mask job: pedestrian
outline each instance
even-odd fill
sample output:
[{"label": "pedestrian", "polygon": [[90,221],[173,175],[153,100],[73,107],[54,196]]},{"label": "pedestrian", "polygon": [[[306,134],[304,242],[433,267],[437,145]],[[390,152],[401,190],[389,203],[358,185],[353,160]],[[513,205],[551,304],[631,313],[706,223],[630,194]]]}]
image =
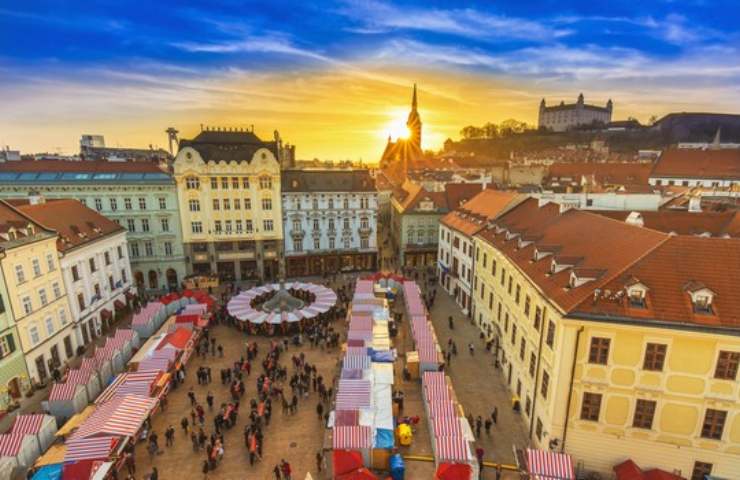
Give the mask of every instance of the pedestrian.
[{"label": "pedestrian", "polygon": [[319,450],[316,454],[316,460],[317,470],[320,474],[322,471],[323,456],[321,450]]},{"label": "pedestrian", "polygon": [[149,480],[158,480],[158,471],[156,467],[152,467],[152,471],[150,475],[149,476]]},{"label": "pedestrian", "polygon": [[292,470],[290,464],[283,459],[282,461],[281,459],[281,471],[284,480],[291,480],[291,476]]},{"label": "pedestrian", "polygon": [[479,464],[479,479],[482,479],[483,472],[484,466],[483,462],[484,454],[484,449],[480,446],[476,448],[475,453],[477,459]]},{"label": "pedestrian", "polygon": [[187,417],[182,417],[181,422],[180,422],[184,433],[185,433],[187,436],[189,423]]},{"label": "pedestrian", "polygon": [[193,392],[193,387],[191,386],[189,391],[188,392],[188,396],[190,400],[191,406],[193,406],[196,404],[196,400],[194,390]]},{"label": "pedestrian", "polygon": [[501,464],[497,464],[496,467],[495,474],[496,472],[496,480],[500,480],[502,475],[502,468]]},{"label": "pedestrian", "polygon": [[208,391],[206,398],[207,403],[208,405],[209,411],[212,411],[213,407],[214,399],[213,393],[212,395],[211,391]]},{"label": "pedestrian", "polygon": [[471,356],[474,356],[474,345],[471,341],[468,346],[469,350]]},{"label": "pedestrian", "polygon": [[217,347],[218,353],[220,358],[224,358],[223,347],[220,343]]},{"label": "pedestrian", "polygon": [[125,462],[124,460],[129,475],[131,475],[135,474],[136,470],[135,459],[132,453],[130,452],[126,452],[125,455]]},{"label": "pedestrian", "polygon": [[320,401],[317,403],[316,410],[319,421],[321,421],[323,418],[323,412],[324,408],[322,403]]},{"label": "pedestrian", "polygon": [[450,330],[454,330],[453,316],[449,316],[448,319],[448,325]]},{"label": "pedestrian", "polygon": [[279,465],[275,465],[274,470],[273,468],[273,473],[275,477],[275,480],[281,480],[281,469]]},{"label": "pedestrian", "polygon": [[166,429],[165,433],[166,441],[166,446],[173,446],[174,442],[175,428],[171,425]]},{"label": "pedestrian", "polygon": [[487,418],[484,423],[484,427],[485,429],[486,435],[490,437],[490,432],[493,421],[489,418]]},{"label": "pedestrian", "polygon": [[482,419],[480,415],[476,418],[475,426],[476,438],[480,438],[481,429],[482,425]]},{"label": "pedestrian", "polygon": [[495,406],[492,412],[491,417],[492,420],[494,425],[497,425],[498,410],[496,406]]},{"label": "pedestrian", "polygon": [[209,471],[209,462],[208,460],[204,460],[203,462],[202,469],[202,473],[204,474],[204,478],[206,478]]}]

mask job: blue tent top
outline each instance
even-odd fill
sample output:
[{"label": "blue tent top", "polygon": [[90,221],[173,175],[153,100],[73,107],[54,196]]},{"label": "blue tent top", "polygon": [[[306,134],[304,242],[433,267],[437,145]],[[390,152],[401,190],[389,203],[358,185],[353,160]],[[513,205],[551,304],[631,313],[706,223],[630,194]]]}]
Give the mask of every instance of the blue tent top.
[{"label": "blue tent top", "polygon": [[60,480],[62,476],[62,470],[63,464],[59,463],[55,464],[46,465],[42,467],[36,472],[32,478],[32,480]]},{"label": "blue tent top", "polygon": [[375,448],[384,449],[388,449],[393,448],[394,444],[394,435],[392,430],[384,429],[377,429],[376,432],[375,444]]}]

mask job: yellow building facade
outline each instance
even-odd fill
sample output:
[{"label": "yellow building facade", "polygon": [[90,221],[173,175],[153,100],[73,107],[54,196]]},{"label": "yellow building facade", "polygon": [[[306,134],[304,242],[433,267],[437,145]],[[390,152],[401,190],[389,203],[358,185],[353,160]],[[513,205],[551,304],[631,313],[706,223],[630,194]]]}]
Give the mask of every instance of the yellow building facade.
[{"label": "yellow building facade", "polygon": [[[730,325],[740,314],[732,296],[732,268],[726,265],[740,258],[740,242],[730,239],[661,237],[656,232],[607,221],[585,212],[552,213],[538,219],[536,207],[501,217],[495,226],[475,236],[474,318],[484,333],[492,330],[498,363],[530,429],[531,442],[536,446],[569,452],[582,470],[612,475],[612,467],[630,458],[645,470],[656,467],[694,479],[709,473],[724,478],[737,478],[740,468],[740,387],[737,370],[740,359],[740,331]],[[698,266],[683,272],[675,268],[675,258],[683,258]],[[599,231],[605,235],[592,240],[595,246],[581,246],[579,238]]]},{"label": "yellow building facade", "polygon": [[0,245],[3,249],[0,265],[7,290],[9,307],[17,328],[21,346],[30,378],[35,383],[48,381],[54,368],[59,368],[75,355],[76,345],[71,314],[62,276],[56,245],[57,233],[37,224],[10,205],[2,201],[0,205]]},{"label": "yellow building facade", "polygon": [[181,141],[180,150],[174,161],[174,176],[176,183],[188,273],[219,275],[222,279],[233,280],[261,279],[268,280],[277,278],[281,267],[283,236],[281,201],[280,164],[271,143],[260,142],[251,132],[215,132],[207,131],[188,141]]}]

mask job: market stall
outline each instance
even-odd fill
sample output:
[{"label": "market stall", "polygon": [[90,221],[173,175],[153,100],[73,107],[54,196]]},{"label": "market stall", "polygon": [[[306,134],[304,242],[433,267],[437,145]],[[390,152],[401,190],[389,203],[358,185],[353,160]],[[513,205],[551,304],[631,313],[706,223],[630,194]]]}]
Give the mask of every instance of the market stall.
[{"label": "market stall", "polygon": [[51,415],[37,414],[21,414],[16,417],[9,431],[12,434],[22,434],[34,436],[37,440],[40,452],[44,452],[55,441],[55,433],[58,431],[56,419]]},{"label": "market stall", "polygon": [[71,369],[67,374],[67,382],[82,385],[84,385],[87,393],[87,397],[89,401],[93,400],[99,395],[102,388],[98,375],[92,370],[88,368]]},{"label": "market stall", "polygon": [[335,426],[333,430],[333,466],[334,478],[338,478],[341,475],[346,474],[364,466],[370,465],[371,460],[370,456],[372,447],[372,429],[368,426]]},{"label": "market stall", "polygon": [[56,418],[58,422],[66,420],[73,415],[82,411],[88,403],[86,386],[68,382],[63,383],[57,383],[53,384],[48,398],[48,411]]},{"label": "market stall", "polygon": [[92,415],[86,419],[69,438],[73,440],[94,437],[119,436],[126,436],[135,437],[152,410],[156,405],[158,400],[129,394],[114,398],[98,407]]},{"label": "market stall", "polygon": [[12,433],[0,434],[0,457],[9,457],[15,461],[19,467],[31,467],[40,454],[39,444],[35,435],[28,435],[21,433],[16,434]]}]

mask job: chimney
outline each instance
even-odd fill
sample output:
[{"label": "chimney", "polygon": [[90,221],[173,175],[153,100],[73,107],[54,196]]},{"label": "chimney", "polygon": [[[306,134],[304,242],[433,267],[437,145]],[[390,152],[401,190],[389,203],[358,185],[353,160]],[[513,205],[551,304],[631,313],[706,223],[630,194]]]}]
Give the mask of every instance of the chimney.
[{"label": "chimney", "polygon": [[37,191],[33,190],[31,192],[30,190],[28,197],[30,205],[36,205],[45,204],[45,200],[44,196]]},{"label": "chimney", "polygon": [[694,196],[689,199],[688,211],[690,212],[699,213],[702,211],[701,204],[701,197],[697,196]]}]

